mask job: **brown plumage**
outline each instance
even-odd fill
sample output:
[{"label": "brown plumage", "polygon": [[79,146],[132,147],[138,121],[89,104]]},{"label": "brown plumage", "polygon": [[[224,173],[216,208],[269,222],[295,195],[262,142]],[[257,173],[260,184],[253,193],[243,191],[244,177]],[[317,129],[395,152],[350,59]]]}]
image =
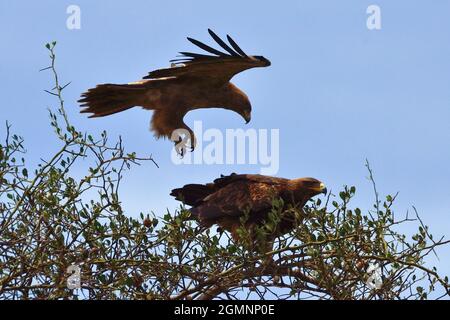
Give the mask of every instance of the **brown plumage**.
[{"label": "brown plumage", "polygon": [[191,147],[195,147],[195,138],[192,131],[183,121],[185,114],[193,109],[218,107],[238,112],[248,123],[251,118],[251,105],[246,94],[229,81],[236,74],[247,69],[258,67],[265,67],[270,65],[270,61],[261,56],[249,56],[228,36],[229,46],[212,31],[208,29],[211,36],[227,53],[222,52],[206,45],[194,39],[187,38],[191,43],[214,55],[208,55],[186,52],[180,52],[182,57],[171,61],[173,67],[152,71],[142,81],[126,84],[102,84],[84,93],[79,101],[84,108],[81,113],[91,113],[91,117],[102,117],[126,110],[135,106],[140,106],[148,110],[154,110],[151,127],[157,137],[170,137],[175,129],[184,129],[191,134]]},{"label": "brown plumage", "polygon": [[[285,208],[294,207],[301,210],[309,199],[316,195],[327,192],[325,185],[317,179],[311,178],[288,179],[252,174],[233,174],[216,179],[213,183],[204,184],[188,184],[181,188],[172,190],[171,195],[188,205],[193,206],[190,210],[192,217],[205,227],[209,227],[215,224],[230,232],[235,240],[240,240],[237,231],[241,226],[241,218],[248,212],[248,219],[245,225],[246,229],[253,231],[255,226],[263,225],[273,207],[273,201],[282,198]],[[296,220],[293,211],[287,211],[282,215],[277,229],[270,235],[268,240],[272,240],[276,237],[291,231],[296,225]]]}]

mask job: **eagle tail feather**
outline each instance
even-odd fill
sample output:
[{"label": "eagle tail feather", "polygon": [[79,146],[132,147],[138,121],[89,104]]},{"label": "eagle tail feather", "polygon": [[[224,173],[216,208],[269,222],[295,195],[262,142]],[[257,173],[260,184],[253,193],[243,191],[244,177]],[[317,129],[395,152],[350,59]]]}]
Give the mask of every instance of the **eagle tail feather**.
[{"label": "eagle tail feather", "polygon": [[146,89],[144,85],[116,84],[103,84],[91,89],[90,89],[82,95],[82,98],[78,101],[84,109],[80,113],[91,113],[90,117],[101,117],[124,111],[140,104],[141,101]]},{"label": "eagle tail feather", "polygon": [[188,184],[181,188],[176,189],[172,190],[171,195],[175,197],[175,199],[181,201],[186,204],[193,206],[197,204],[214,191],[210,186],[201,184]]}]

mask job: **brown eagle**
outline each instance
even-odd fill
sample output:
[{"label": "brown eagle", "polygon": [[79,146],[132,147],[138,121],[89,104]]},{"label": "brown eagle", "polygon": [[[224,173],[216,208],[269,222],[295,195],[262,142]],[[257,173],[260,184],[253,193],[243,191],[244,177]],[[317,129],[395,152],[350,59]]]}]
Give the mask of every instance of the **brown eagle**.
[{"label": "brown eagle", "polygon": [[[328,193],[325,184],[314,178],[289,179],[252,174],[232,174],[217,179],[212,183],[204,184],[188,184],[181,188],[172,190],[171,195],[188,205],[193,206],[190,210],[192,217],[205,227],[209,227],[216,224],[221,228],[230,232],[235,240],[239,240],[238,229],[242,226],[241,217],[248,214],[245,224],[246,229],[252,231],[254,227],[263,225],[273,207],[273,200],[282,199],[286,209],[291,206],[301,210],[309,199],[316,195]],[[268,240],[272,240],[276,237],[289,232],[296,226],[295,213],[288,210],[282,215],[276,230],[270,236]]]},{"label": "brown eagle", "polygon": [[[248,69],[256,67],[265,67],[271,65],[270,61],[262,56],[251,56],[246,54],[228,34],[228,44],[218,37],[212,30],[208,29],[210,35],[225,52],[220,51],[192,38],[187,38],[191,43],[213,55],[185,52],[180,52],[181,57],[170,61],[173,67],[151,71],[143,80],[126,84],[102,84],[85,92],[79,101],[83,108],[82,113],[92,113],[91,117],[102,117],[126,110],[135,106],[140,106],[148,110],[155,110],[150,125],[156,137],[170,137],[175,129],[184,129],[192,138],[183,140],[186,144],[189,139],[192,150],[195,146],[195,138],[192,130],[182,121],[187,112],[197,109],[218,107],[234,111],[243,117],[247,124],[251,119],[251,104],[246,94],[229,81],[234,75]],[[176,144],[182,141],[177,139]]]}]

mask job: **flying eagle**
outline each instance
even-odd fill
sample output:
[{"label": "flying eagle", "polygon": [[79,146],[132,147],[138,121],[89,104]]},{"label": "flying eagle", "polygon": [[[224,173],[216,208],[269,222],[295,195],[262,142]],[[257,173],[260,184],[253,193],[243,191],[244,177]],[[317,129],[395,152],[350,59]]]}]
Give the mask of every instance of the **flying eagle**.
[{"label": "flying eagle", "polygon": [[[136,82],[125,84],[102,84],[85,92],[79,101],[83,108],[82,113],[91,113],[90,117],[102,117],[126,110],[135,106],[140,106],[148,110],[154,110],[151,125],[156,137],[166,137],[170,139],[175,129],[183,129],[189,134],[191,139],[182,139],[185,144],[190,140],[190,146],[193,150],[195,146],[195,139],[193,131],[183,122],[183,118],[189,111],[202,108],[213,108],[218,107],[234,111],[243,117],[247,124],[251,119],[251,104],[246,94],[229,81],[234,75],[248,69],[256,67],[268,67],[271,62],[262,56],[251,56],[246,54],[228,34],[228,44],[218,37],[212,30],[208,29],[210,35],[225,52],[220,51],[192,38],[186,38],[192,43],[212,55],[187,52],[180,52],[180,58],[172,60],[172,67],[153,71],[141,80]],[[177,139],[176,144],[182,141]]]},{"label": "flying eagle", "polygon": [[[241,218],[247,214],[247,220],[244,227],[248,230],[253,231],[255,226],[260,226],[264,224],[273,207],[273,200],[282,198],[285,208],[293,207],[301,210],[309,199],[321,193],[328,193],[324,183],[316,179],[312,178],[289,179],[251,174],[232,174],[217,179],[212,183],[204,184],[188,184],[181,188],[172,190],[171,195],[188,205],[193,206],[190,210],[192,217],[199,221],[200,225],[207,227],[217,224],[222,229],[229,231],[235,240],[239,240],[238,229],[242,227]],[[276,237],[289,232],[296,226],[295,212],[287,210],[282,216],[277,228],[269,238],[272,240]]]}]

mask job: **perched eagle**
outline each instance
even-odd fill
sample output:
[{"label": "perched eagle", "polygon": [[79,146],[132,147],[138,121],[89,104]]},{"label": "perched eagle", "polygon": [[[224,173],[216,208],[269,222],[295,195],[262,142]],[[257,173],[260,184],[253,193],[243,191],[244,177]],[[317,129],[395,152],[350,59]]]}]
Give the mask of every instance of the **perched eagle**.
[{"label": "perched eagle", "polygon": [[[230,232],[235,240],[239,240],[238,229],[242,226],[241,217],[248,214],[245,224],[246,229],[252,231],[254,227],[263,225],[273,207],[273,200],[282,199],[286,209],[290,206],[301,210],[308,200],[314,196],[322,193],[326,194],[327,190],[323,182],[313,178],[288,179],[252,174],[232,174],[217,179],[212,183],[204,184],[188,184],[181,188],[172,190],[171,195],[188,205],[193,206],[190,210],[192,217],[205,227],[209,227],[216,224],[221,228]],[[296,221],[294,212],[287,211],[281,217],[277,230],[272,234],[269,240],[291,231],[295,226]]]},{"label": "perched eagle", "polygon": [[191,136],[190,147],[195,148],[195,138],[192,130],[182,121],[187,112],[195,109],[221,107],[235,112],[242,116],[247,123],[251,120],[251,104],[246,94],[229,81],[234,75],[248,69],[256,67],[265,67],[271,65],[270,61],[262,56],[251,56],[246,54],[228,34],[228,44],[218,37],[212,30],[208,29],[210,35],[225,52],[220,51],[192,38],[187,38],[191,43],[213,55],[185,52],[180,52],[181,58],[171,60],[173,67],[151,71],[143,80],[127,84],[102,84],[85,92],[79,101],[83,108],[82,113],[91,113],[90,117],[102,117],[126,110],[135,106],[140,106],[148,110],[154,110],[151,122],[151,127],[157,137],[170,137],[175,129],[185,129]]}]

